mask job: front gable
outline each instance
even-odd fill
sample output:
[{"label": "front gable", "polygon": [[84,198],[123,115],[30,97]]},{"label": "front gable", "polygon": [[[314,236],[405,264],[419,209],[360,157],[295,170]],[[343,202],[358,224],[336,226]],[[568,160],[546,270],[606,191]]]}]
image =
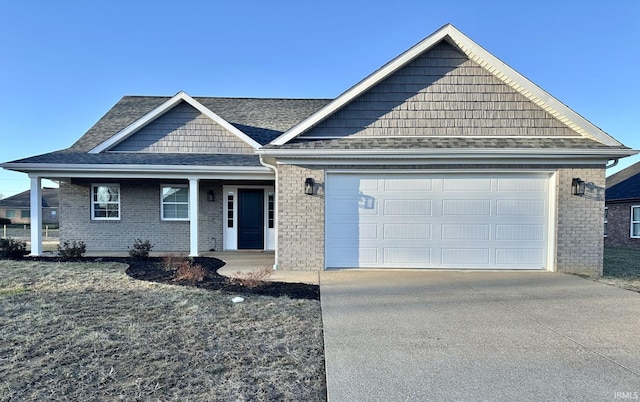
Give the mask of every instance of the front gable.
[{"label": "front gable", "polygon": [[444,39],[439,43],[352,101],[310,130],[300,135],[298,139],[338,138],[348,136],[390,137],[423,136],[580,136],[576,132],[474,62]]},{"label": "front gable", "polygon": [[254,153],[254,148],[234,134],[186,102],[182,101],[171,109],[116,145],[109,149],[109,151],[120,152],[168,153]]},{"label": "front gable", "polygon": [[342,94],[332,102],[273,141],[267,148],[299,147],[300,142],[319,139],[341,141],[346,138],[369,137],[377,138],[386,137],[526,137],[549,138],[574,137],[596,142],[605,147],[620,148],[624,146],[482,48],[451,25],[446,25],[439,30],[385,65]]},{"label": "front gable", "polygon": [[106,151],[123,152],[161,153],[252,153],[261,146],[253,139],[184,92],[180,92],[95,147],[88,152],[92,154],[98,154]]}]

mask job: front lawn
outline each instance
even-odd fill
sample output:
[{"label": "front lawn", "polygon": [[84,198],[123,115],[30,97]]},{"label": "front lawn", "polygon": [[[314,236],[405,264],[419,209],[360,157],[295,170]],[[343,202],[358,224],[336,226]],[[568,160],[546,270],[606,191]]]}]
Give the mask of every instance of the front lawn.
[{"label": "front lawn", "polygon": [[320,302],[315,300],[244,294],[245,302],[235,304],[230,301],[235,294],[222,291],[147,282],[133,279],[125,274],[126,265],[114,262],[88,263],[60,263],[37,261],[3,261],[0,265],[0,400],[196,400],[219,401],[254,400],[322,400],[326,399]]},{"label": "front lawn", "polygon": [[604,260],[603,277],[598,278],[599,281],[623,288],[640,292],[640,250],[631,248],[619,247],[605,247],[604,252]]}]

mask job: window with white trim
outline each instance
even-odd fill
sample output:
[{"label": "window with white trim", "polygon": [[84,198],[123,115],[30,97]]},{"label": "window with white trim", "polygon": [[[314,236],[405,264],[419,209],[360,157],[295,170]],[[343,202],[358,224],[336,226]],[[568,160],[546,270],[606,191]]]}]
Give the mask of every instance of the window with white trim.
[{"label": "window with white trim", "polygon": [[234,224],[234,192],[228,192],[227,197],[227,227],[229,228],[233,228]]},{"label": "window with white trim", "polygon": [[608,207],[605,207],[604,212],[604,237],[607,237],[608,230],[607,226],[608,222]]},{"label": "window with white trim", "polygon": [[172,185],[170,186],[161,186],[161,216],[162,220],[189,220],[189,190],[187,185]]},{"label": "window with white trim", "polygon": [[631,218],[630,237],[633,238],[640,238],[640,206],[632,206],[631,209]]},{"label": "window with white trim", "polygon": [[273,192],[268,192],[268,226],[269,230],[274,228],[275,216],[275,193]]},{"label": "window with white trim", "polygon": [[21,218],[30,218],[30,210],[21,210]]},{"label": "window with white trim", "polygon": [[91,220],[120,220],[120,184],[92,184]]},{"label": "window with white trim", "polygon": [[6,210],[5,218],[15,218],[16,216],[16,211],[14,210]]}]

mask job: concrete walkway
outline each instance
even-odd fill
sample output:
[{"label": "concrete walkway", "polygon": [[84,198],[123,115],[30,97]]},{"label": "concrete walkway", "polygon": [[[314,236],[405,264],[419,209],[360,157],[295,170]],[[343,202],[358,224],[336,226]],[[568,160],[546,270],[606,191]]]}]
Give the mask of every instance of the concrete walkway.
[{"label": "concrete walkway", "polygon": [[[227,264],[218,270],[221,275],[230,276],[238,272],[246,272],[255,271],[264,267],[272,268],[275,260],[274,252],[232,251],[220,251],[216,252],[207,253],[207,256],[211,256],[223,260]],[[318,271],[288,271],[274,270],[270,279],[274,281],[287,282],[295,282],[313,284],[319,284],[320,274]]]},{"label": "concrete walkway", "polygon": [[620,400],[625,396],[640,399],[640,294],[572,276],[545,272],[462,272],[404,271],[394,272],[366,271],[321,272],[321,298],[324,329],[328,396],[330,402],[350,401],[529,401],[581,401]]}]

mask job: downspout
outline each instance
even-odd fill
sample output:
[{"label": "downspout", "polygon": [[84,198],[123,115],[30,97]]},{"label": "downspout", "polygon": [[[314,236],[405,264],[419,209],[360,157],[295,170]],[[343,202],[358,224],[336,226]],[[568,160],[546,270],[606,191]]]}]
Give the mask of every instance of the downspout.
[{"label": "downspout", "polygon": [[275,190],[274,221],[274,226],[276,231],[274,240],[275,250],[273,270],[278,270],[278,224],[279,226],[278,213],[279,198],[278,191],[278,172],[275,163],[275,159],[272,164],[264,160],[262,155],[259,155],[259,160],[262,165],[270,169],[274,172],[275,178]]},{"label": "downspout", "polygon": [[605,166],[605,169],[611,168],[616,166],[618,164],[619,160],[619,158],[615,158],[611,164]]}]

